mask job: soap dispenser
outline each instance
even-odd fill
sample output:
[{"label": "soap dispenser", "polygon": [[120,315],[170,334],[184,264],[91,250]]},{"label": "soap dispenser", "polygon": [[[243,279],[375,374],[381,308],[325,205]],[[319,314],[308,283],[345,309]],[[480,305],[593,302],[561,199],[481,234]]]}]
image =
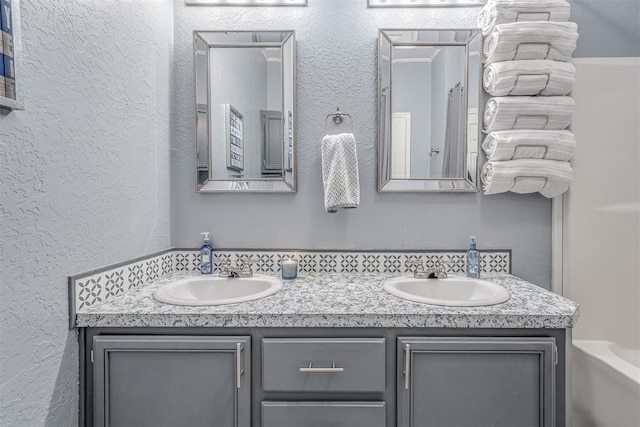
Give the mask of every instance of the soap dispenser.
[{"label": "soap dispenser", "polygon": [[200,270],[202,274],[212,274],[212,265],[213,249],[210,242],[209,232],[202,232],[201,234],[203,237],[204,243],[200,249],[200,262],[201,260]]},{"label": "soap dispenser", "polygon": [[467,252],[467,277],[474,278],[480,278],[481,264],[479,251],[477,249],[476,240],[476,236],[471,236],[469,248]]}]

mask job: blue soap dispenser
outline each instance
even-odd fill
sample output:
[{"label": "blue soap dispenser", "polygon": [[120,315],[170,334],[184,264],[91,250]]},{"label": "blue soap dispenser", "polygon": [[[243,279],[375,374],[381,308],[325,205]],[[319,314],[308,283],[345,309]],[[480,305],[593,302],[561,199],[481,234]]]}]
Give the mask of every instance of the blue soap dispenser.
[{"label": "blue soap dispenser", "polygon": [[480,278],[481,264],[479,251],[477,249],[475,236],[470,236],[470,244],[469,248],[467,252],[467,277],[474,278]]},{"label": "blue soap dispenser", "polygon": [[200,249],[200,259],[201,263],[200,266],[200,270],[202,274],[212,274],[212,265],[213,249],[210,242],[209,232],[202,232],[201,234],[203,237],[204,243]]}]

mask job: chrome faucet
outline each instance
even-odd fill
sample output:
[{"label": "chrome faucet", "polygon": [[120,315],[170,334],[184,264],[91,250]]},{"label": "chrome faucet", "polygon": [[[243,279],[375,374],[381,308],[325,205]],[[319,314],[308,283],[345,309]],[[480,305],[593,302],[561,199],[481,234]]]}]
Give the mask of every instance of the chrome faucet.
[{"label": "chrome faucet", "polygon": [[219,277],[228,278],[240,278],[253,277],[253,272],[251,268],[251,265],[259,261],[255,259],[241,259],[239,266],[235,267],[231,267],[229,260],[216,258],[214,262],[219,265]]},{"label": "chrome faucet", "polygon": [[435,268],[431,269],[425,269],[422,261],[418,260],[411,260],[406,262],[405,265],[410,268],[413,267],[414,278],[423,279],[431,279],[429,278],[443,279],[448,277],[446,270],[446,262],[441,259],[437,263]]}]

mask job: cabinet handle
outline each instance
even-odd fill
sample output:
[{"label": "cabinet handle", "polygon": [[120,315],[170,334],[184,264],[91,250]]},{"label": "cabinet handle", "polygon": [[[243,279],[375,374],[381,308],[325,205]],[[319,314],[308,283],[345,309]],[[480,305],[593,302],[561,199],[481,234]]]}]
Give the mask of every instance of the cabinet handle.
[{"label": "cabinet handle", "polygon": [[299,370],[302,373],[340,373],[344,372],[344,367],[336,367],[336,364],[333,362],[331,367],[313,367],[311,362],[307,367],[300,367]]},{"label": "cabinet handle", "polygon": [[404,349],[404,365],[405,365],[403,373],[404,375],[404,387],[405,389],[409,389],[410,370],[410,346],[409,344],[405,344]]},{"label": "cabinet handle", "polygon": [[244,372],[242,368],[242,352],[244,349],[241,343],[237,343],[236,346],[236,386],[239,390],[241,387],[241,378]]}]

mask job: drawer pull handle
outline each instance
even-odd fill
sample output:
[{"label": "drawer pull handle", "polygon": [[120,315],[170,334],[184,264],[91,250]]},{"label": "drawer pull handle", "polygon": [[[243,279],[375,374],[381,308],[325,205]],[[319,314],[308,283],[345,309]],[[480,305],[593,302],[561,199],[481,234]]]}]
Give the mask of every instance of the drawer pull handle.
[{"label": "drawer pull handle", "polygon": [[313,367],[311,362],[307,367],[302,367],[298,369],[302,373],[340,373],[344,372],[344,367],[336,367],[336,363],[332,363],[332,367]]}]

